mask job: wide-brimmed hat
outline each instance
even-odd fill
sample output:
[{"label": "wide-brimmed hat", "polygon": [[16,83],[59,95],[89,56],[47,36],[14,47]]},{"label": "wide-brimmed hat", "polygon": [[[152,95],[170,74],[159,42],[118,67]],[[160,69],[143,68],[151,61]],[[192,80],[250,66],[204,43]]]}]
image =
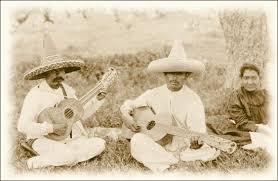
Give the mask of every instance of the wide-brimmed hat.
[{"label": "wide-brimmed hat", "polygon": [[148,66],[147,69],[150,72],[158,72],[156,73],[165,72],[190,72],[198,74],[202,74],[205,70],[205,65],[201,62],[187,57],[183,46],[182,41],[175,40],[174,43],[170,53],[168,57],[152,61]]},{"label": "wide-brimmed hat", "polygon": [[56,48],[52,39],[49,34],[45,34],[44,36],[43,45],[44,51],[44,55],[41,59],[40,65],[34,68],[28,72],[24,74],[24,78],[27,80],[35,80],[40,79],[45,77],[45,73],[52,70],[57,69],[64,68],[66,73],[67,73],[75,71],[80,70],[81,67],[85,65],[83,60],[67,60],[62,56],[59,54],[57,54]]}]

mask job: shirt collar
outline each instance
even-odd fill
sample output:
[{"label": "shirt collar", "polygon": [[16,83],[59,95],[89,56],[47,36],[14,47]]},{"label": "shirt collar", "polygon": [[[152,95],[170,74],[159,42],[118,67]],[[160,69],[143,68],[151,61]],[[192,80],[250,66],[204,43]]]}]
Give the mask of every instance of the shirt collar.
[{"label": "shirt collar", "polygon": [[165,83],[164,88],[167,92],[168,94],[173,95],[177,95],[183,92],[188,89],[187,85],[184,84],[182,88],[178,91],[172,91],[168,89],[167,84],[166,85]]}]

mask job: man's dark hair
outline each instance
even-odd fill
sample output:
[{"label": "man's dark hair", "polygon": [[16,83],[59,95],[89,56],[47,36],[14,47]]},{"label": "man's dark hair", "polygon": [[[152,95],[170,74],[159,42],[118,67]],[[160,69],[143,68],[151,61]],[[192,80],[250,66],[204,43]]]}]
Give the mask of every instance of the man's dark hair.
[{"label": "man's dark hair", "polygon": [[241,66],[240,71],[240,78],[242,78],[245,71],[246,70],[253,70],[257,72],[260,77],[260,72],[259,68],[255,65],[250,63],[245,63]]}]

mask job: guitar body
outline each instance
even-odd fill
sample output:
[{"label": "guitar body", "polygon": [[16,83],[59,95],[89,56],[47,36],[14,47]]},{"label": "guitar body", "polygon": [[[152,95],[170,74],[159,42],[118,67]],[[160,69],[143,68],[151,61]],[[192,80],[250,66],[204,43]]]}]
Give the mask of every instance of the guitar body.
[{"label": "guitar body", "polygon": [[84,111],[83,107],[79,103],[79,101],[73,98],[69,98],[71,99],[66,99],[60,102],[57,106],[58,107],[52,107],[44,109],[39,115],[38,118],[38,122],[41,123],[45,121],[56,124],[63,123],[73,122],[73,123],[79,120],[83,116],[84,112]]},{"label": "guitar body", "polygon": [[68,124],[68,126],[64,134],[60,135],[58,135],[54,133],[52,133],[45,137],[47,137],[56,140],[62,140],[66,138],[70,133],[72,124],[81,119],[84,113],[84,110],[82,106],[79,101],[73,98],[69,98],[71,99],[66,99],[61,101],[56,107],[52,107],[44,109],[39,115],[38,118],[38,122],[41,123],[45,122],[45,121],[52,124]]},{"label": "guitar body", "polygon": [[[141,128],[140,133],[146,134],[147,135],[153,139],[155,141],[157,141],[161,140],[165,135],[166,137],[167,132],[161,130],[160,124],[161,124],[164,125],[170,125],[172,124],[172,120],[168,117],[168,119],[166,116],[158,115],[154,114],[152,110],[148,107],[147,106],[145,107],[140,107],[135,109],[133,115],[134,119],[136,122]],[[130,140],[135,133],[129,129],[123,124],[122,129],[122,136]],[[160,123],[159,124],[155,124],[158,123]]]},{"label": "guitar body", "polygon": [[112,67],[110,67],[106,73],[103,76],[101,80],[96,86],[91,89],[79,99],[77,100],[73,98],[63,100],[55,107],[47,108],[42,111],[39,115],[37,119],[39,123],[47,122],[53,124],[66,123],[67,127],[64,133],[64,134],[51,133],[45,136],[46,137],[50,139],[57,140],[62,140],[67,138],[70,134],[72,129],[72,125],[83,117],[84,113],[84,108],[83,108],[93,97],[97,95],[102,88],[107,90],[112,86],[115,81],[117,77],[117,70]]},{"label": "guitar body", "polygon": [[[150,137],[155,141],[159,141],[167,134],[189,138],[193,136],[197,136],[207,144],[213,147],[217,148],[230,154],[234,152],[237,147],[236,143],[226,139],[224,139],[215,135],[209,135],[205,133],[200,133],[196,132],[186,129],[177,127],[172,125],[172,120],[170,116],[160,114],[156,115],[149,107],[142,107],[134,109],[134,113],[133,117],[136,122],[141,128],[140,133],[146,134]],[[123,123],[122,130],[122,136],[130,140],[135,133],[128,129]]]}]

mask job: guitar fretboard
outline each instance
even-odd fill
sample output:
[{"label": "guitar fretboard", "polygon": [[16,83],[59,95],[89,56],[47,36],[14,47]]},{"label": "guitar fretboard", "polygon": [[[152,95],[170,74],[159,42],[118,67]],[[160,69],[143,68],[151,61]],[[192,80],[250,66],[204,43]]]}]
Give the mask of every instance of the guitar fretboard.
[{"label": "guitar fretboard", "polygon": [[103,79],[97,83],[97,85],[91,89],[84,95],[79,99],[79,101],[83,107],[88,101],[89,101],[96,95],[98,94],[100,90],[104,87],[109,87],[117,75],[116,70],[114,68],[110,67],[109,70],[109,72],[105,74]]},{"label": "guitar fretboard", "polygon": [[102,87],[102,85],[100,81],[95,87],[89,90],[86,94],[82,96],[79,100],[82,106],[83,106],[92,98],[99,92]]},{"label": "guitar fretboard", "polygon": [[224,147],[225,144],[229,145],[232,144],[232,141],[213,135],[211,135],[204,133],[195,132],[188,129],[181,128],[174,126],[165,125],[158,123],[156,123],[156,126],[158,126],[160,130],[172,135],[177,136],[183,137],[187,137],[189,138],[193,136],[199,136],[201,140],[212,146],[217,148],[221,148],[221,143]]}]

